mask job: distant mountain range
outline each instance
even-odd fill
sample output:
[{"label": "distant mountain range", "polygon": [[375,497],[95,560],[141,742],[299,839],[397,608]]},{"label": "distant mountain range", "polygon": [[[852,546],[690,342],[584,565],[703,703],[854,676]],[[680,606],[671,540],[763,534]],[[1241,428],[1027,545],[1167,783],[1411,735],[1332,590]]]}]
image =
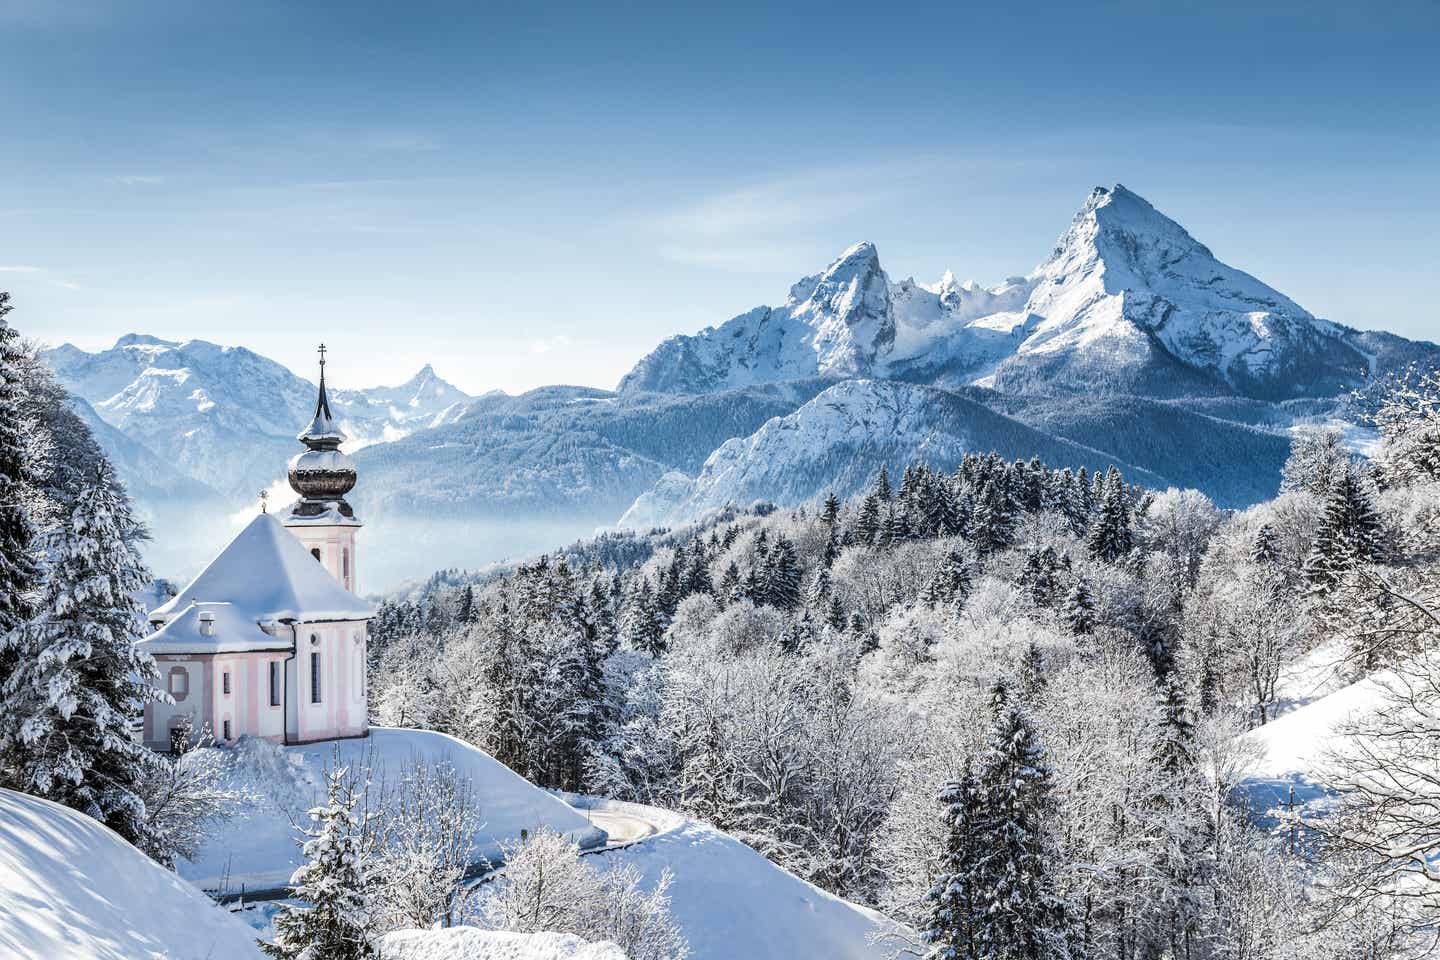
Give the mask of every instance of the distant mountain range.
[{"label": "distant mountain range", "polygon": [[[1363,332],[1321,319],[1255,278],[1224,263],[1141,197],[1118,185],[1092,192],[1050,254],[1035,270],[990,288],[945,277],[933,284],[890,281],[872,244],[855,244],[821,272],[793,284],[783,305],[758,308],[696,334],[671,337],[639,361],[614,391],[564,386],[471,398],[426,368],[400,386],[332,392],[362,476],[353,499],[381,548],[369,568],[383,581],[541,548],[605,525],[675,524],[722,505],[763,499],[793,505],[856,489],[884,462],[894,470],[919,457],[946,468],[972,449],[1095,469],[1115,463],[1140,483],[1198,487],[1228,507],[1273,496],[1295,423],[1346,418],[1342,395],[1377,373],[1440,361],[1440,347],[1384,333]],[[314,404],[315,385],[245,348],[130,335],[98,354],[63,345],[46,355],[143,503],[244,501],[278,477]]]}]

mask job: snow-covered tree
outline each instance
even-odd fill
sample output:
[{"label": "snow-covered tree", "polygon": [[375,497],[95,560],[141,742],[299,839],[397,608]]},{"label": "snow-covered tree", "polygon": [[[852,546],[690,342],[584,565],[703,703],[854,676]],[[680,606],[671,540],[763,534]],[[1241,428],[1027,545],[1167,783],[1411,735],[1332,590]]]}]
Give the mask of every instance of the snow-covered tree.
[{"label": "snow-covered tree", "polygon": [[[1131,509],[1123,481],[1118,471],[1112,466],[1104,476],[1087,537],[1087,546],[1092,557],[1108,563],[1113,563],[1129,556],[1134,544]],[[1097,473],[1097,481],[1101,479]]]},{"label": "snow-covered tree", "polygon": [[132,597],[150,578],[133,544],[144,533],[107,462],[101,460],[74,503],[70,514],[47,538],[52,559],[36,614],[4,639],[16,662],[0,693],[0,748],[12,786],[78,808],[140,847],[148,845],[143,783],[157,774],[159,759],[130,736],[130,725],[148,701],[163,697],[151,683],[159,674],[151,658],[134,647],[142,612]]},{"label": "snow-covered tree", "polygon": [[[26,427],[21,407],[21,352],[16,331],[7,323],[6,316],[11,310],[9,293],[0,291],[0,638],[7,634],[33,615],[41,576],[37,556],[37,534],[29,508],[36,476],[26,440]],[[14,664],[15,653],[4,648],[0,639],[0,683],[4,683]]]},{"label": "snow-covered tree", "polygon": [[370,873],[373,843],[366,793],[368,780],[344,767],[335,767],[327,771],[327,802],[308,811],[311,826],[300,828],[304,839],[299,842],[305,861],[294,873],[289,886],[298,905],[287,904],[274,920],[275,941],[260,944],[267,955],[282,960],[363,960],[377,955],[374,941],[377,931]]},{"label": "snow-covered tree", "polygon": [[388,784],[378,822],[378,850],[372,872],[374,913],[380,925],[387,929],[427,928],[435,924],[450,926],[456,921],[469,893],[463,878],[476,859],[475,836],[483,825],[482,811],[469,783],[449,763],[433,766],[417,758],[407,764],[394,784]]},{"label": "snow-covered tree", "polygon": [[1282,468],[1280,492],[1305,490],[1322,498],[1333,488],[1343,474],[1349,473],[1353,468],[1354,458],[1345,448],[1343,435],[1339,429],[1323,427],[1301,427],[1292,434],[1290,455]]}]

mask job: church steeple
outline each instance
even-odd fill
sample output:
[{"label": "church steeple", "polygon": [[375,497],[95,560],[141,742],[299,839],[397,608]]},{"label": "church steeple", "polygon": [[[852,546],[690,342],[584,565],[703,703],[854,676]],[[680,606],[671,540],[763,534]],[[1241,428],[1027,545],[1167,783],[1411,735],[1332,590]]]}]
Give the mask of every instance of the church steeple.
[{"label": "church steeple", "polygon": [[321,517],[332,511],[347,519],[353,518],[353,510],[343,497],[357,483],[354,462],[338,448],[346,437],[336,424],[330,408],[325,380],[325,355],[328,348],[322,343],[319,348],[320,360],[320,375],[316,409],[312,421],[297,437],[308,449],[292,458],[289,464],[288,479],[291,486],[302,498],[291,511],[291,517],[304,518]]},{"label": "church steeple", "polygon": [[319,385],[316,409],[312,422],[296,437],[312,450],[334,450],[347,438],[334,422],[329,403],[325,380],[326,353],[328,349],[322,342],[318,348],[319,358]]}]

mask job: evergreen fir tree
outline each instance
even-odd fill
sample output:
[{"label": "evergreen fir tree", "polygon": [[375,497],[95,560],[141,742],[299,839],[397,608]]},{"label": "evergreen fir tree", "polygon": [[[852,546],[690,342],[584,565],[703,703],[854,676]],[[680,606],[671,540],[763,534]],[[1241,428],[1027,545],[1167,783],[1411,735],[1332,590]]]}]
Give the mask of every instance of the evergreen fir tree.
[{"label": "evergreen fir tree", "polygon": [[940,870],[933,885],[927,894],[921,940],[929,947],[924,955],[928,960],[959,960],[976,956],[976,934],[982,920],[975,882],[975,865],[983,855],[978,845],[981,841],[983,814],[980,805],[978,784],[969,772],[963,778],[946,782],[937,799],[943,807],[942,817],[947,828],[946,845],[940,860]]},{"label": "evergreen fir tree", "polygon": [[463,624],[473,623],[476,618],[473,586],[468,584],[460,590],[456,610],[455,618],[458,623]]},{"label": "evergreen fir tree", "polygon": [[1018,691],[1023,702],[1032,705],[1039,703],[1047,687],[1044,657],[1037,643],[1032,639],[1021,660],[1018,681]]},{"label": "evergreen fir tree", "polygon": [[1313,593],[1320,595],[1329,593],[1346,571],[1380,558],[1383,544],[1383,524],[1356,470],[1338,472],[1327,498],[1312,550],[1305,563],[1305,575]]},{"label": "evergreen fir tree", "polygon": [[833,630],[838,631],[845,629],[847,622],[844,606],[838,597],[831,596],[826,618],[826,622]]},{"label": "evergreen fir tree", "polygon": [[282,960],[364,960],[378,955],[373,941],[374,923],[369,902],[365,867],[366,847],[364,814],[356,810],[361,800],[346,768],[327,771],[327,804],[308,811],[313,826],[303,829],[302,852],[307,861],[296,870],[290,884],[293,898],[303,902],[304,906],[287,904],[274,920],[275,941],[259,944],[268,956]]},{"label": "evergreen fir tree", "polygon": [[875,495],[880,502],[887,504],[893,499],[893,493],[886,465],[882,464],[877,474],[874,489]]},{"label": "evergreen fir tree", "polygon": [[1250,552],[1249,559],[1251,563],[1264,566],[1272,565],[1277,562],[1279,555],[1274,528],[1269,523],[1261,524]]},{"label": "evergreen fir tree", "polygon": [[1094,602],[1089,589],[1084,580],[1077,580],[1065,598],[1063,617],[1073,633],[1080,635],[1086,635],[1094,629],[1095,623]]},{"label": "evergreen fir tree", "polygon": [[711,594],[715,592],[709,569],[709,565],[704,552],[697,543],[691,552],[689,568],[686,575],[683,593],[689,595],[698,593]]},{"label": "evergreen fir tree", "polygon": [[4,683],[14,667],[14,656],[4,648],[3,637],[33,615],[41,578],[37,555],[37,533],[27,505],[35,475],[27,454],[21,405],[23,399],[20,361],[22,357],[17,332],[9,326],[6,317],[11,310],[9,293],[0,291],[0,686]]},{"label": "evergreen fir tree", "polygon": [[638,582],[631,592],[622,615],[621,628],[621,638],[633,649],[642,651],[658,657],[664,652],[663,636],[664,624],[648,580],[643,576],[637,578]]},{"label": "evergreen fir tree", "polygon": [[880,533],[881,523],[880,500],[873,492],[863,500],[856,523],[854,532],[856,541],[867,544],[872,544],[876,542]]},{"label": "evergreen fir tree", "polygon": [[833,491],[827,495],[825,500],[822,515],[822,520],[832,531],[833,537],[833,531],[837,524],[840,510],[840,501]]},{"label": "evergreen fir tree", "polygon": [[718,598],[722,604],[732,603],[740,598],[741,580],[738,565],[733,560],[727,567],[722,577],[718,591]]},{"label": "evergreen fir tree", "polygon": [[945,604],[963,603],[970,591],[972,583],[970,566],[963,553],[953,547],[945,557],[922,591],[921,598],[928,606],[935,607]]},{"label": "evergreen fir tree", "polygon": [[152,683],[159,675],[152,658],[134,647],[143,612],[131,596],[150,581],[133,543],[144,533],[108,463],[102,459],[74,502],[71,512],[49,538],[52,561],[36,617],[17,628],[6,640],[17,660],[0,693],[0,750],[15,788],[66,804],[105,824],[137,847],[152,849],[141,785],[157,771],[158,758],[130,736],[130,724],[147,702],[161,697]]},{"label": "evergreen fir tree", "polygon": [[1101,482],[1101,490],[1087,539],[1087,547],[1092,557],[1110,563],[1127,558],[1135,545],[1131,521],[1131,514],[1123,481],[1118,471],[1112,466]]},{"label": "evergreen fir tree", "polygon": [[800,603],[801,569],[792,544],[785,536],[779,536],[768,555],[764,590],[765,602],[779,609],[787,611],[794,610]]},{"label": "evergreen fir tree", "polygon": [[990,480],[983,489],[972,518],[970,536],[978,552],[984,557],[1004,548],[1013,541],[1016,517],[1002,480]]},{"label": "evergreen fir tree", "polygon": [[973,957],[1000,960],[1066,960],[1071,956],[1069,919],[1055,882],[1062,856],[1049,831],[1054,814],[1050,771],[1043,748],[1022,704],[1011,701],[1002,686],[996,690],[996,718],[984,749],[974,765],[980,820],[974,858],[968,863],[968,883],[979,909],[973,935]]}]

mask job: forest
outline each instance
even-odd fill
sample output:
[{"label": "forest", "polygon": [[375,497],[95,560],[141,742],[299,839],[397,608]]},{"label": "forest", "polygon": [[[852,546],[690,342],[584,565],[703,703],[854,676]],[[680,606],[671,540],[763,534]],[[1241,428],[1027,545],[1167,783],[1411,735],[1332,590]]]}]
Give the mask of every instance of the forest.
[{"label": "forest", "polygon": [[[1364,411],[1383,439],[1370,460],[1349,453],[1338,431],[1315,426],[1296,431],[1278,497],[1238,511],[1223,510],[1198,491],[1132,486],[1113,468],[1095,474],[973,453],[952,472],[914,463],[897,478],[882,470],[863,494],[796,509],[727,509],[685,528],[603,536],[481,578],[443,570],[419,593],[385,602],[372,626],[372,711],[379,723],[437,729],[478,745],[537,784],[669,807],[713,823],[799,876],[892,917],[895,955],[946,957],[1247,958],[1412,956],[1431,948],[1440,902],[1432,861],[1440,788],[1436,642],[1440,637],[1440,383],[1435,374],[1398,379],[1370,395]],[[1278,684],[1286,666],[1319,655],[1346,677],[1391,676],[1386,702],[1338,741],[1322,773],[1323,811],[1260,807],[1246,783],[1257,749],[1247,734],[1287,709]]]}]

